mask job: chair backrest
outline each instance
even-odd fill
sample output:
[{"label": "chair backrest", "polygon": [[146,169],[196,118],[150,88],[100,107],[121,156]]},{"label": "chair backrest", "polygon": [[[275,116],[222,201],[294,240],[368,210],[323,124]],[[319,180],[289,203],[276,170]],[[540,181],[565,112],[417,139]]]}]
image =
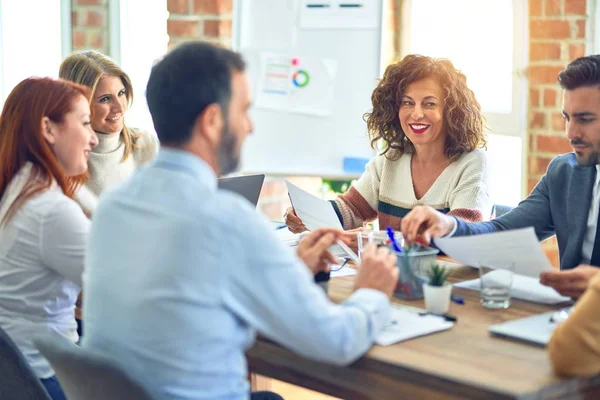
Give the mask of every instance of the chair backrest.
[{"label": "chair backrest", "polygon": [[35,344],[52,366],[66,396],[70,400],[102,400],[106,399],[149,400],[155,399],[144,388],[111,358],[89,349],[81,348],[58,335],[49,335],[35,339]]},{"label": "chair backrest", "polygon": [[7,400],[50,400],[50,397],[19,349],[5,331],[0,328],[0,399]]},{"label": "chair backrest", "polygon": [[499,217],[507,213],[513,209],[515,207],[509,206],[496,204],[492,206],[491,218],[489,219],[494,219]]}]

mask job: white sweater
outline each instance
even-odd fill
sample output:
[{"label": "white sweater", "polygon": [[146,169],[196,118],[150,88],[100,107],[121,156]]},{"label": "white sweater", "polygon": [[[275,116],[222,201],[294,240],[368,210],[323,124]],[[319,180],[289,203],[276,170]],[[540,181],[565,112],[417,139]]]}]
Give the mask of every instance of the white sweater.
[{"label": "white sweater", "polygon": [[97,133],[99,144],[93,149],[88,162],[88,180],[77,195],[77,201],[88,214],[92,214],[96,207],[98,197],[107,189],[123,181],[134,173],[136,168],[152,160],[158,152],[158,140],[147,132],[135,130],[138,138],[131,154],[126,160],[122,162],[125,146],[121,134],[107,134]]},{"label": "white sweater", "polygon": [[473,221],[488,219],[490,212],[488,189],[488,172],[486,153],[480,148],[460,156],[443,171],[422,198],[416,199],[411,170],[411,154],[404,154],[399,159],[392,161],[380,154],[369,162],[363,175],[347,192],[336,199],[333,204],[343,224],[344,229],[352,229],[362,227],[364,223],[378,218],[380,227],[392,226],[393,229],[400,230],[401,219],[415,206],[425,204],[445,213],[449,213]]}]

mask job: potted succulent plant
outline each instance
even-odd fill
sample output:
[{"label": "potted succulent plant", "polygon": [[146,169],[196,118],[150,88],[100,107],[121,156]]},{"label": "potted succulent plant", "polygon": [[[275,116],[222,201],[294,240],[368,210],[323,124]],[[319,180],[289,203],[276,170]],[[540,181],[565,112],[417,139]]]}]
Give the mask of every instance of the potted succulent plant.
[{"label": "potted succulent plant", "polygon": [[452,271],[437,264],[437,262],[432,262],[430,268],[426,271],[429,281],[423,284],[425,305],[427,310],[432,313],[441,314],[448,312],[451,297],[452,285],[446,281]]}]

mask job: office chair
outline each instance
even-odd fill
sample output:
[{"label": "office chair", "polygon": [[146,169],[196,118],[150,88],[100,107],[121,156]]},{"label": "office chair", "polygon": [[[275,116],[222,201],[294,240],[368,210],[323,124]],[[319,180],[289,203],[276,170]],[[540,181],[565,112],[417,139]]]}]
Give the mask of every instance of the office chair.
[{"label": "office chair", "polygon": [[494,205],[493,205],[490,219],[494,219],[499,217],[507,213],[513,209],[514,207],[496,204]]},{"label": "office chair", "polygon": [[7,400],[50,400],[50,397],[42,384],[17,346],[4,330],[0,328],[0,399]]},{"label": "office chair", "polygon": [[37,339],[33,342],[50,363],[53,368],[66,396],[70,400],[102,400],[106,399],[123,400],[154,400],[155,398],[151,395],[133,378],[115,362],[110,358],[92,350],[82,348],[57,335],[48,335]]}]

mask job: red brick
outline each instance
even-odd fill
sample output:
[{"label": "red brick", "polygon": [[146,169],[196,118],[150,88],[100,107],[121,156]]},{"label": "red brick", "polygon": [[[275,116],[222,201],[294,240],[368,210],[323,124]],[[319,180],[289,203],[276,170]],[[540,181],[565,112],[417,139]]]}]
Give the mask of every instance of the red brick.
[{"label": "red brick", "polygon": [[549,164],[552,159],[553,158],[547,157],[538,156],[534,158],[534,168],[533,172],[538,175],[543,174],[545,173]]},{"label": "red brick", "polygon": [[542,152],[558,154],[566,153],[572,151],[569,141],[565,136],[557,136],[537,135],[537,151]]},{"label": "red brick", "polygon": [[542,16],[542,0],[529,0],[529,16]]},{"label": "red brick", "polygon": [[232,20],[204,20],[204,35],[210,37],[231,37],[232,33]]},{"label": "red brick", "polygon": [[586,20],[577,20],[576,23],[577,29],[576,38],[585,38],[586,32]]},{"label": "red brick", "polygon": [[103,1],[104,0],[75,0],[75,4],[80,5],[102,5]]},{"label": "red brick", "polygon": [[565,14],[568,15],[586,15],[587,11],[587,9],[586,0],[565,0]]},{"label": "red brick", "polygon": [[552,43],[530,43],[530,61],[551,60],[561,60],[561,45],[557,41]]},{"label": "red brick", "polygon": [[189,0],[168,0],[167,3],[167,8],[170,13],[179,14],[188,14],[189,12]]},{"label": "red brick", "polygon": [[577,58],[582,57],[585,55],[585,44],[581,43],[576,43],[578,44],[569,44],[569,61],[571,61]]},{"label": "red brick", "polygon": [[167,24],[167,32],[169,36],[197,37],[198,37],[199,28],[199,21],[189,20],[180,20],[168,19]]},{"label": "red brick", "polygon": [[557,16],[562,15],[561,8],[561,0],[546,0],[545,9],[545,15],[548,16]]},{"label": "red brick", "polygon": [[84,25],[84,26],[89,27],[103,27],[104,25],[104,15],[101,13],[94,11],[89,11],[85,14]]},{"label": "red brick", "polygon": [[564,68],[561,66],[531,66],[529,69],[529,74],[530,84],[553,84],[557,82],[558,73]]},{"label": "red brick", "polygon": [[534,88],[530,88],[529,92],[529,96],[530,104],[532,107],[536,107],[540,106],[540,92],[539,90]]},{"label": "red brick", "polygon": [[547,125],[546,122],[546,114],[543,112],[532,112],[530,117],[530,121],[529,125],[530,129],[545,129]]},{"label": "red brick", "polygon": [[194,0],[194,13],[203,15],[206,14],[228,14],[232,12],[232,0]]},{"label": "red brick", "polygon": [[537,184],[539,181],[539,179],[528,179],[528,186],[527,193],[531,193],[533,189]]},{"label": "red brick", "polygon": [[551,127],[553,131],[560,132],[564,132],[565,130],[565,122],[564,118],[561,113],[556,112],[558,113],[553,113],[551,117]]},{"label": "red brick", "polygon": [[77,29],[74,29],[72,35],[72,44],[73,48],[78,49],[85,47],[86,43],[85,33],[81,30]]},{"label": "red brick", "polygon": [[545,89],[544,92],[544,107],[555,107],[557,103],[557,91],[554,89]]},{"label": "red brick", "polygon": [[89,44],[91,48],[101,51],[103,51],[106,43],[105,36],[105,31],[101,30],[96,32],[91,32],[89,35]]},{"label": "red brick", "polygon": [[530,21],[530,34],[531,38],[548,39],[566,39],[571,37],[571,33],[569,21],[561,20],[540,20],[536,21]]},{"label": "red brick", "polygon": [[72,27],[77,26],[78,26],[78,12],[76,11],[72,11],[71,14],[71,23]]}]

